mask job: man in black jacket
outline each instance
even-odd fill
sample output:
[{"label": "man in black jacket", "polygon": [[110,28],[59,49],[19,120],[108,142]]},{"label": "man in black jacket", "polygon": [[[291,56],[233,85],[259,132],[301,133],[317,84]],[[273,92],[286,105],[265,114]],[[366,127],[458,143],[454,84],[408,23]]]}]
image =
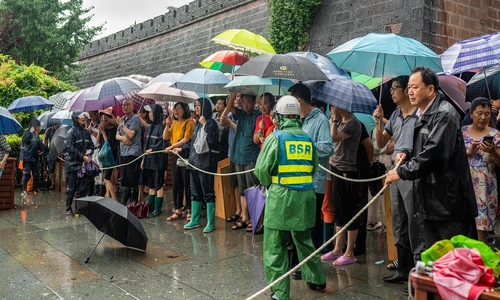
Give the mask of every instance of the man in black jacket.
[{"label": "man in black jacket", "polygon": [[31,173],[33,176],[33,192],[35,196],[39,191],[40,193],[39,186],[40,175],[39,166],[39,152],[44,151],[45,148],[41,141],[39,137],[40,125],[40,121],[34,117],[29,124],[29,129],[25,131],[22,138],[21,149],[21,159],[23,162],[23,189],[22,196],[25,197],[27,196],[27,184],[31,177]]},{"label": "man in black jacket", "polygon": [[399,180],[414,180],[413,204],[418,218],[422,220],[424,235],[424,248],[430,247],[437,241],[444,239],[449,239],[455,235],[462,234],[471,238],[477,238],[474,218],[477,214],[477,206],[473,189],[460,123],[460,117],[451,104],[446,101],[443,94],[438,91],[438,77],[434,71],[426,67],[418,67],[413,71],[408,83],[408,93],[411,104],[418,108],[417,115],[419,119],[415,123],[412,151],[404,151],[396,156],[396,161],[402,159],[406,162],[397,169],[389,171],[386,180],[386,184]]},{"label": "man in black jacket", "polygon": [[[83,162],[89,162],[94,148],[94,144],[91,139],[89,132],[85,128],[87,122],[88,116],[87,112],[75,111],[72,114],[73,127],[68,131],[67,138],[65,141],[65,160],[66,182],[66,214],[69,215],[73,214],[72,206],[73,198],[76,192],[76,198],[83,197],[86,195],[86,187],[84,178],[79,179],[77,176],[77,172],[82,166]],[[76,213],[78,213],[78,208],[76,207]]]}]

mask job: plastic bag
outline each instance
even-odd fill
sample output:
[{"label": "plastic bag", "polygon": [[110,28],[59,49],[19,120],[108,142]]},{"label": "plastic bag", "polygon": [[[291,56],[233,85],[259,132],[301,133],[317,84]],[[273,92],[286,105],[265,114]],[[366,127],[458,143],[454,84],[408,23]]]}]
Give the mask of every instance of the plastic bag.
[{"label": "plastic bag", "polygon": [[205,131],[205,125],[203,125],[203,126],[199,131],[195,140],[193,146],[194,149],[197,154],[202,154],[207,152],[210,150],[209,147],[207,139],[207,134]]},{"label": "plastic bag", "polygon": [[107,167],[111,167],[117,165],[117,164],[114,158],[111,147],[108,141],[106,141],[101,148],[98,155],[98,160],[103,166]]}]

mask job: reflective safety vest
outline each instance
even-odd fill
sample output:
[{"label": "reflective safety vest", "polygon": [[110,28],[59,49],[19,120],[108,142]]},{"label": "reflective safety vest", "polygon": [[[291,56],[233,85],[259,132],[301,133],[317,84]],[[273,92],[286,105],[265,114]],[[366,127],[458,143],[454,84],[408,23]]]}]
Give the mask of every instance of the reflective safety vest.
[{"label": "reflective safety vest", "polygon": [[314,188],[312,172],[314,168],[315,154],[314,145],[312,139],[306,134],[294,134],[283,131],[277,131],[273,133],[276,137],[277,135],[279,148],[278,155],[278,172],[277,176],[272,176],[272,183],[277,184],[295,190],[313,190]]}]

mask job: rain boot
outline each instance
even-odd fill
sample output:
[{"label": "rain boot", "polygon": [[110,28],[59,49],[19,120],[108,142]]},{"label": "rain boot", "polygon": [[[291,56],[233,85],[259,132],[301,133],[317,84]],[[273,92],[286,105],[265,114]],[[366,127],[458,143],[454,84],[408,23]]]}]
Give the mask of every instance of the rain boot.
[{"label": "rain boot", "polygon": [[187,230],[189,230],[194,229],[199,227],[199,222],[201,206],[201,202],[199,201],[194,201],[194,199],[191,203],[191,220],[188,224],[184,225],[184,229]]},{"label": "rain boot", "polygon": [[131,188],[129,187],[122,187],[122,204],[126,206],[127,205],[130,203],[131,199]]},{"label": "rain boot", "polygon": [[150,217],[154,217],[158,216],[163,213],[162,212],[161,210],[163,202],[163,197],[155,197],[155,208],[153,212],[153,213],[150,214]]},{"label": "rain boot", "polygon": [[149,210],[151,213],[154,212],[155,201],[155,197],[157,196],[153,195],[148,195],[147,202],[148,202]]},{"label": "rain boot", "polygon": [[215,203],[213,202],[207,202],[206,206],[207,216],[207,224],[203,231],[203,233],[209,233],[215,230]]}]

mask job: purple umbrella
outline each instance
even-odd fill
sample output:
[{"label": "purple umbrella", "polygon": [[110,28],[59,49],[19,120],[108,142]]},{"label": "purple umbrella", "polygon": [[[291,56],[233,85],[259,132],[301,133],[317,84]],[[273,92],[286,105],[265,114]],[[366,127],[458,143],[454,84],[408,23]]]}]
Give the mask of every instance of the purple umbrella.
[{"label": "purple umbrella", "polygon": [[256,231],[258,226],[257,224],[261,222],[260,218],[263,217],[263,210],[265,205],[267,190],[264,186],[258,185],[247,189],[244,191],[247,203],[248,209],[253,226],[252,227],[252,232],[254,236]]},{"label": "purple umbrella", "polygon": [[103,110],[107,108],[112,106],[119,105],[120,103],[119,99],[114,96],[98,100],[85,100],[86,95],[88,94],[91,88],[85,88],[87,89],[80,90],[68,103],[67,107],[69,111],[74,111],[79,110],[89,112],[87,111],[99,110]]},{"label": "purple umbrella", "polygon": [[82,167],[77,171],[77,177],[80,178],[93,178],[98,175],[102,172],[99,167],[95,162],[91,160],[92,161],[82,163]]}]

